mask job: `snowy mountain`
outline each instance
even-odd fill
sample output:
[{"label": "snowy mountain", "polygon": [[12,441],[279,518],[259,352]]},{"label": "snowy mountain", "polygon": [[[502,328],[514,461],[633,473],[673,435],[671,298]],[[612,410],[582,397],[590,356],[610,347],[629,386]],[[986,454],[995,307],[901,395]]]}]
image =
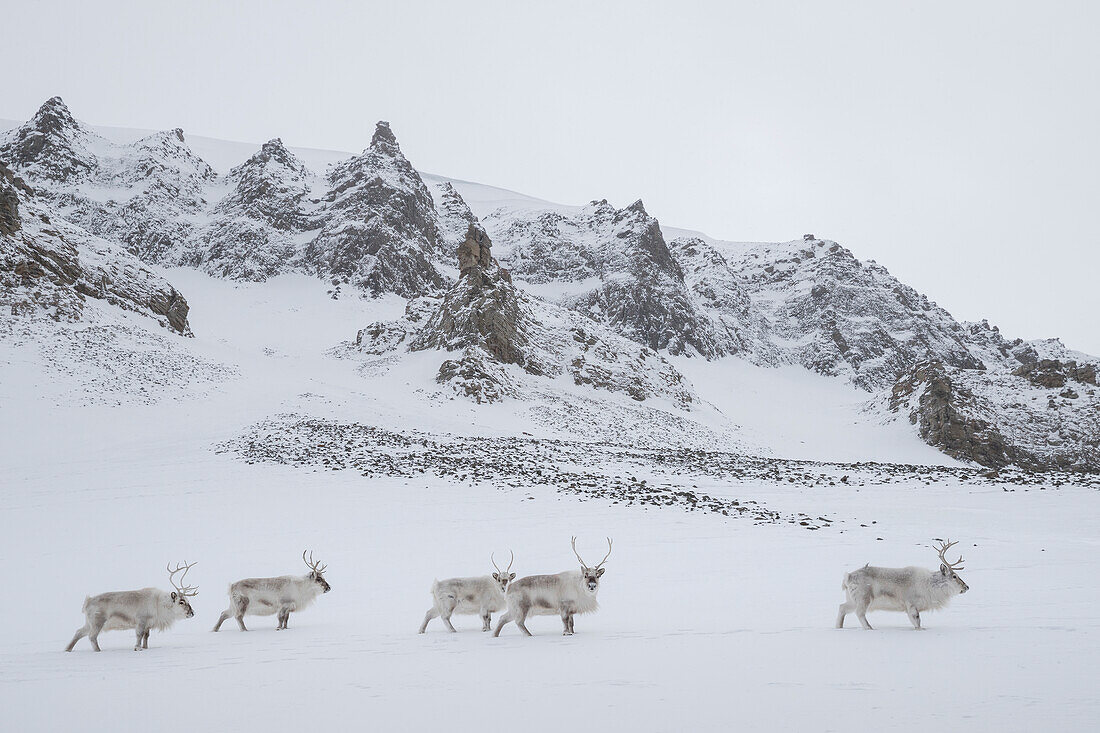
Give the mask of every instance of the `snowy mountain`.
[{"label": "snowy mountain", "polygon": [[18,318],[76,322],[84,317],[88,298],[103,300],[111,305],[155,319],[162,325],[184,335],[190,335],[187,300],[166,281],[150,271],[128,253],[60,218],[39,202],[36,194],[0,162],[0,299],[0,305],[15,318],[4,320],[9,329],[15,327]]},{"label": "snowy mountain", "polygon": [[575,212],[497,209],[482,220],[486,229],[500,244],[501,260],[517,279],[535,286],[548,286],[537,291],[546,294],[555,293],[554,300],[605,325],[628,338],[656,350],[667,350],[670,354],[695,353],[711,359],[735,351],[735,345],[713,328],[709,318],[697,305],[685,283],[683,272],[671,253],[657,220],[648,214],[640,200],[620,210],[603,201],[595,201]]},{"label": "snowy mountain", "polygon": [[[24,299],[15,269],[31,250],[54,253],[61,238],[76,248],[63,256],[69,261],[106,262],[91,274],[72,275],[60,294],[97,293],[127,308],[163,317],[176,330],[186,332],[179,296],[149,268],[183,265],[243,283],[303,272],[326,282],[334,299],[346,294],[407,301],[404,315],[361,328],[354,350],[366,370],[418,352],[448,354],[433,372],[438,385],[481,403],[512,399],[537,403],[566,383],[586,389],[567,398],[582,401],[617,395],[649,405],[663,403],[674,413],[725,402],[725,394],[699,392],[683,374],[683,358],[730,365],[730,359],[779,370],[792,365],[863,389],[866,419],[907,422],[917,436],[951,456],[984,464],[1095,470],[1097,410],[1088,376],[1100,361],[1051,341],[1008,340],[987,323],[964,324],[873,261],[861,261],[839,243],[813,237],[782,243],[732,243],[662,226],[639,201],[620,209],[605,200],[567,207],[487,186],[418,172],[405,155],[388,124],[379,121],[369,146],[359,155],[291,149],[276,138],[254,149],[199,139],[205,155],[219,160],[219,172],[193,150],[181,130],[127,136],[83,125],[57,97],[48,100],[31,120],[0,134],[0,156],[23,181],[41,215],[24,227],[18,255],[6,259],[5,298]],[[1075,384],[1048,395],[1032,376],[1053,371]],[[621,409],[598,399],[585,424],[598,425],[600,410]],[[703,432],[739,431],[726,418]],[[479,260],[492,241],[500,262]],[[122,266],[124,251],[144,262]],[[736,391],[740,385],[726,381],[720,389]]]},{"label": "snowy mountain", "polygon": [[686,410],[699,401],[682,375],[655,351],[630,341],[569,310],[527,295],[513,284],[511,277],[492,257],[490,236],[477,224],[469,224],[466,240],[458,249],[460,280],[440,298],[426,297],[409,302],[405,317],[395,323],[376,323],[359,332],[356,345],[369,354],[383,354],[401,347],[415,352],[434,349],[462,353],[441,363],[436,382],[450,385],[455,392],[482,402],[494,402],[550,388],[552,381],[566,374],[574,384],[625,394],[639,403],[655,396]]}]

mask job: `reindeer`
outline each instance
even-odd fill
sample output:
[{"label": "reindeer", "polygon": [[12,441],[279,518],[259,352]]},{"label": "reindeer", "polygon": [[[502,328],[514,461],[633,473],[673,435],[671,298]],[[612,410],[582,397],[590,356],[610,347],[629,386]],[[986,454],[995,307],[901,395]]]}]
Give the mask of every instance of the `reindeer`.
[{"label": "reindeer", "polygon": [[278,622],[276,630],[286,630],[290,612],[303,610],[311,605],[318,595],[329,592],[332,588],[322,575],[328,566],[313,561],[312,551],[307,561],[305,550],[301,557],[311,571],[303,576],[283,576],[267,578],[254,578],[237,581],[229,586],[230,607],[224,610],[212,630],[216,633],[225,621],[232,616],[236,618],[241,631],[247,631],[243,618],[246,614],[264,616],[277,614]]},{"label": "reindeer", "polygon": [[580,571],[567,571],[556,574],[527,576],[511,583],[506,593],[508,611],[499,618],[493,637],[498,637],[502,629],[508,622],[513,621],[527,637],[532,635],[524,623],[528,615],[550,615],[559,614],[563,623],[563,635],[574,635],[574,614],[595,612],[598,608],[596,596],[599,588],[599,580],[605,572],[603,566],[612,552],[612,539],[607,537],[609,551],[596,567],[589,568],[575,549],[576,537],[572,537],[571,545],[581,567]]},{"label": "reindeer", "polygon": [[945,558],[946,550],[958,543],[949,541],[933,547],[937,552],[942,563],[938,572],[912,566],[903,568],[885,568],[866,566],[845,575],[841,586],[847,595],[847,601],[840,605],[835,628],[842,628],[846,615],[854,611],[864,629],[872,630],[865,613],[870,610],[906,611],[914,628],[921,631],[920,612],[943,608],[953,596],[967,592],[970,588],[955,572],[962,569],[963,557],[952,563]]},{"label": "reindeer", "polygon": [[77,630],[65,651],[70,653],[81,638],[88,636],[94,651],[101,652],[97,637],[101,631],[132,629],[136,630],[135,652],[148,648],[148,641],[151,629],[164,630],[171,627],[177,619],[194,617],[194,612],[187,599],[197,595],[197,587],[179,585],[175,580],[175,574],[183,570],[178,583],[182,583],[187,573],[196,563],[178,565],[175,569],[165,566],[175,591],[169,593],[152,587],[131,591],[112,592],[86,597],[82,609],[86,619],[85,625]]},{"label": "reindeer", "polygon": [[431,592],[434,600],[433,605],[426,613],[418,633],[424,634],[430,620],[439,616],[449,631],[456,631],[450,620],[452,613],[481,615],[483,632],[491,630],[491,613],[505,608],[507,604],[505,594],[511,581],[515,579],[516,574],[510,572],[514,559],[514,553],[510,552],[510,562],[505,571],[501,571],[495,562],[495,557],[491,553],[491,561],[497,572],[487,576],[456,578],[433,582]]}]

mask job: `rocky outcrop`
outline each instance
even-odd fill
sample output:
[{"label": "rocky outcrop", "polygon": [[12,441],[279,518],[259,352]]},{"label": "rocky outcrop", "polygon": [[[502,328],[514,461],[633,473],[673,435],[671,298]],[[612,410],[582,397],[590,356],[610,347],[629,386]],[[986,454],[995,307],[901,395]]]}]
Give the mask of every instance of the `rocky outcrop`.
[{"label": "rocky outcrop", "polygon": [[434,186],[439,233],[444,246],[444,251],[449,251],[464,241],[469,225],[479,222],[465,201],[450,182],[445,181]]},{"label": "rocky outcrop", "polygon": [[[907,415],[925,441],[953,457],[996,468],[1012,464],[1030,470],[1100,471],[1100,396],[1092,383],[1078,382],[1075,389],[1052,392],[1044,385],[1003,369],[984,371],[958,369],[935,361],[919,365],[893,385],[888,404],[891,410]],[[1094,372],[1078,368],[1077,374],[1084,377],[1094,376]]]},{"label": "rocky outcrop", "polygon": [[405,317],[394,323],[374,324],[358,332],[357,347],[360,352],[378,354],[393,350],[423,351],[432,349],[458,354],[442,362],[436,381],[449,386],[455,393],[479,401],[496,401],[509,397],[534,396],[559,376],[570,375],[574,384],[624,394],[637,401],[662,397],[682,409],[688,409],[698,401],[683,376],[657,353],[606,330],[601,325],[574,312],[537,299],[519,290],[492,256],[490,237],[478,226],[471,223],[465,240],[456,253],[462,259],[462,277],[441,298],[425,297],[410,302]]},{"label": "rocky outcrop", "polygon": [[432,260],[444,255],[432,197],[425,183],[402,153],[388,123],[379,121],[369,148],[360,155],[336,165],[328,177],[329,191],[324,197],[324,223],[320,231],[304,250],[301,261],[306,268],[322,276],[361,288],[375,295],[388,291],[409,298],[442,290],[446,283]]},{"label": "rocky outcrop", "polygon": [[92,178],[97,172],[97,160],[89,148],[91,136],[73,117],[60,97],[53,97],[43,104],[32,119],[0,140],[0,160],[37,183],[75,183]]},{"label": "rocky outcrop", "polygon": [[0,201],[7,216],[0,216],[0,221],[9,221],[0,230],[0,309],[10,317],[29,319],[44,317],[57,321],[77,321],[83,319],[87,297],[102,300],[119,308],[155,318],[164,325],[181,334],[190,335],[187,301],[170,284],[144,267],[131,255],[54,215],[26,189],[20,190],[18,181],[0,164]]},{"label": "rocky outcrop", "polygon": [[308,199],[316,180],[313,173],[277,139],[272,139],[244,163],[232,169],[226,179],[231,189],[214,207],[210,223],[199,233],[198,240],[183,257],[183,263],[219,276],[245,280],[261,281],[286,271],[298,259],[301,233],[317,227],[313,220],[317,216],[316,203]]},{"label": "rocky outcrop", "polygon": [[46,102],[31,121],[0,139],[0,159],[6,160],[57,213],[85,230],[118,243],[147,262],[177,263],[184,247],[191,241],[195,221],[205,210],[204,189],[217,178],[213,170],[189,149],[181,129],[159,132],[128,145],[116,145],[90,131],[76,121],[58,96]]},{"label": "rocky outcrop", "polygon": [[847,249],[832,241],[815,239],[776,244],[756,244],[729,254],[729,266],[740,273],[758,314],[770,324],[768,337],[781,358],[825,375],[845,377],[868,391],[889,387],[898,376],[909,372],[919,363],[933,360],[964,369],[983,369],[985,364],[970,351],[967,331],[946,311],[897,279],[874,261],[861,262]]},{"label": "rocky outcrop", "polygon": [[19,189],[29,192],[22,180],[17,178],[4,163],[0,161],[0,236],[12,235],[20,229],[19,198]]},{"label": "rocky outcrop", "polygon": [[1016,376],[1024,377],[1034,386],[1046,388],[1063,388],[1069,380],[1088,385],[1097,386],[1097,373],[1095,365],[1086,363],[1080,365],[1075,361],[1064,362],[1054,359],[1041,359],[1034,362],[1023,364],[1012,372]]},{"label": "rocky outcrop", "polygon": [[690,295],[682,270],[670,252],[657,220],[647,213],[641,201],[619,210],[603,199],[572,212],[538,210],[498,211],[484,218],[483,224],[493,237],[504,243],[502,262],[520,280],[531,285],[558,285],[543,291],[558,293],[555,301],[598,322],[629,339],[655,350],[666,350],[673,354],[699,354],[709,358],[736,351],[736,346],[724,341]]}]

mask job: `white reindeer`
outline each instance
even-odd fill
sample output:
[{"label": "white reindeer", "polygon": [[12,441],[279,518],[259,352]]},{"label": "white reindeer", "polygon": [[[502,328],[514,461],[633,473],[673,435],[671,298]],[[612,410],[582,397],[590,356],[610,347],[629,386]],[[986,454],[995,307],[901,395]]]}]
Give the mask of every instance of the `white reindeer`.
[{"label": "white reindeer", "polygon": [[437,616],[441,618],[447,629],[452,632],[456,631],[450,620],[452,614],[480,615],[483,623],[482,631],[489,631],[491,627],[491,613],[505,608],[507,604],[505,594],[511,581],[515,579],[516,574],[510,572],[514,559],[514,554],[510,550],[511,555],[509,565],[505,571],[500,571],[491,553],[491,561],[497,571],[490,575],[477,577],[455,578],[434,582],[432,586],[433,605],[425,615],[419,633],[425,633],[429,621]]},{"label": "white reindeer", "polygon": [[570,542],[581,567],[580,571],[567,571],[555,574],[527,576],[512,582],[506,593],[508,611],[500,617],[493,636],[498,637],[502,629],[508,622],[513,621],[527,637],[532,635],[524,623],[528,615],[560,615],[564,626],[563,635],[574,635],[574,615],[594,612],[598,609],[597,596],[599,581],[605,571],[603,565],[611,555],[612,539],[607,537],[609,551],[598,565],[591,568],[587,566],[575,548],[576,536]]},{"label": "white reindeer", "polygon": [[902,568],[885,568],[866,566],[845,575],[841,586],[847,595],[847,601],[840,605],[835,628],[842,628],[846,615],[854,611],[864,629],[872,629],[866,618],[867,610],[903,611],[907,613],[914,629],[921,630],[920,612],[943,608],[953,596],[967,592],[970,588],[955,572],[962,569],[963,557],[953,563],[946,561],[945,552],[958,542],[948,542],[935,547],[941,561],[939,572],[913,566]]},{"label": "white reindeer", "polygon": [[286,630],[290,612],[305,610],[318,596],[331,590],[330,584],[324,579],[323,572],[328,568],[313,560],[312,551],[307,561],[305,550],[301,557],[311,571],[303,576],[283,576],[267,578],[254,578],[237,581],[229,586],[230,607],[223,611],[212,631],[217,632],[224,621],[232,616],[236,618],[241,631],[248,631],[243,620],[245,615],[268,616],[278,614],[277,630]]},{"label": "white reindeer", "polygon": [[177,619],[194,617],[193,610],[187,599],[197,594],[197,587],[178,585],[173,576],[182,570],[179,583],[182,583],[187,573],[196,563],[178,565],[176,569],[167,568],[175,592],[166,592],[152,587],[131,591],[112,592],[86,597],[82,610],[86,618],[86,624],[77,631],[64,651],[70,652],[81,638],[88,636],[94,651],[99,652],[98,636],[101,631],[136,629],[135,651],[147,649],[150,631],[154,629],[160,631],[171,627]]}]

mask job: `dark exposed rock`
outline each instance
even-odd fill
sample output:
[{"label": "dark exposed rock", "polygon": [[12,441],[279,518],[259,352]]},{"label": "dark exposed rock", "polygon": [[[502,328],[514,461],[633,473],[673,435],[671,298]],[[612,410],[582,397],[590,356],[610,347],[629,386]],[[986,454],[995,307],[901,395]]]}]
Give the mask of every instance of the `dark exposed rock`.
[{"label": "dark exposed rock", "polygon": [[447,284],[432,262],[443,254],[432,196],[425,183],[402,153],[387,122],[379,122],[369,148],[361,154],[335,166],[328,178],[330,190],[326,196],[325,222],[321,230],[305,249],[301,260],[307,268],[325,277],[332,276],[375,294],[390,292],[410,298],[441,290]]},{"label": "dark exposed rock", "polygon": [[1100,471],[1100,402],[1095,395],[1081,395],[1073,390],[1064,390],[1060,395],[1066,402],[1060,403],[1051,397],[1040,403],[1046,388],[1030,382],[1024,377],[1004,371],[981,371],[952,368],[937,361],[919,365],[894,385],[889,402],[891,410],[907,413],[925,441],[954,457],[997,468],[1011,464],[1030,470]]},{"label": "dark exposed rock", "polygon": [[432,349],[463,352],[459,358],[445,360],[436,379],[451,386],[456,393],[484,403],[538,390],[536,382],[520,383],[531,378],[571,376],[575,383],[627,394],[640,401],[659,395],[687,410],[697,399],[680,373],[656,353],[616,335],[583,316],[532,297],[517,289],[504,269],[492,258],[490,237],[475,224],[471,225],[459,253],[465,265],[461,279],[440,298],[425,297],[410,302],[404,318],[389,324],[373,324],[357,334],[358,351],[374,355],[406,345],[411,352]]},{"label": "dark exposed rock", "polygon": [[20,228],[19,203],[17,189],[16,178],[3,162],[0,162],[0,236],[13,234]]},{"label": "dark exposed rock", "polygon": [[55,96],[44,103],[32,119],[17,129],[0,148],[0,158],[11,167],[37,179],[58,182],[77,182],[91,177],[97,170],[97,161],[87,148],[88,134],[73,117],[61,98]]},{"label": "dark exposed rock", "polygon": [[740,276],[758,314],[770,325],[764,339],[780,360],[798,363],[821,374],[845,376],[858,386],[871,391],[890,386],[900,375],[908,373],[920,362],[934,360],[959,368],[985,369],[983,362],[970,351],[968,333],[952,316],[923,295],[898,281],[884,268],[871,261],[861,262],[847,249],[834,242],[816,239],[775,244],[761,244],[739,250],[728,258],[729,264]]},{"label": "dark exposed rock", "polygon": [[412,350],[439,348],[450,350],[478,347],[500,362],[520,365],[535,373],[542,372],[536,363],[528,363],[525,351],[534,324],[522,322],[530,316],[520,308],[520,296],[507,272],[496,263],[491,254],[491,242],[483,228],[470,223],[466,239],[457,251],[461,275],[460,281],[445,294],[438,308],[410,346]]},{"label": "dark exposed rock", "polygon": [[698,353],[709,358],[735,351],[717,335],[708,318],[695,303],[684,281],[684,274],[669,249],[657,220],[648,214],[640,200],[623,209],[616,209],[605,200],[593,202],[574,213],[566,214],[556,211],[498,212],[484,220],[485,227],[506,246],[502,263],[518,278],[530,283],[569,282],[560,304],[585,315],[632,340],[655,350],[668,350],[671,354]]},{"label": "dark exposed rock", "polygon": [[1085,384],[1097,385],[1096,367],[1092,364],[1085,363],[1080,365],[1075,361],[1064,362],[1056,359],[1041,359],[1034,362],[1024,364],[1013,371],[1014,375],[1024,377],[1030,382],[1037,386],[1051,389],[1064,387],[1068,379]]},{"label": "dark exposed rock", "polygon": [[920,436],[927,442],[953,457],[973,461],[986,466],[1002,466],[1017,462],[1015,452],[1006,446],[1004,438],[996,428],[983,420],[972,418],[959,409],[959,404],[974,400],[973,393],[954,384],[939,361],[920,364],[907,378],[897,382],[892,391],[890,408],[895,409],[915,391],[920,390],[917,408],[909,418],[917,423]]},{"label": "dark exposed rock", "polygon": [[59,321],[78,321],[84,316],[86,298],[95,298],[130,311],[163,318],[163,324],[182,334],[190,335],[187,302],[171,285],[144,267],[131,255],[64,221],[53,223],[40,202],[24,189],[20,191],[7,169],[0,165],[0,201],[6,201],[4,209],[22,213],[15,228],[7,226],[0,230],[0,306],[12,316],[31,318],[40,315]]},{"label": "dark exposed rock", "polygon": [[182,259],[183,263],[224,277],[261,281],[285,271],[294,264],[299,248],[297,240],[301,232],[315,227],[304,208],[314,175],[277,138],[268,142],[246,162],[232,169],[226,180],[233,188],[214,208],[212,222],[200,233],[198,243],[188,249]]}]

